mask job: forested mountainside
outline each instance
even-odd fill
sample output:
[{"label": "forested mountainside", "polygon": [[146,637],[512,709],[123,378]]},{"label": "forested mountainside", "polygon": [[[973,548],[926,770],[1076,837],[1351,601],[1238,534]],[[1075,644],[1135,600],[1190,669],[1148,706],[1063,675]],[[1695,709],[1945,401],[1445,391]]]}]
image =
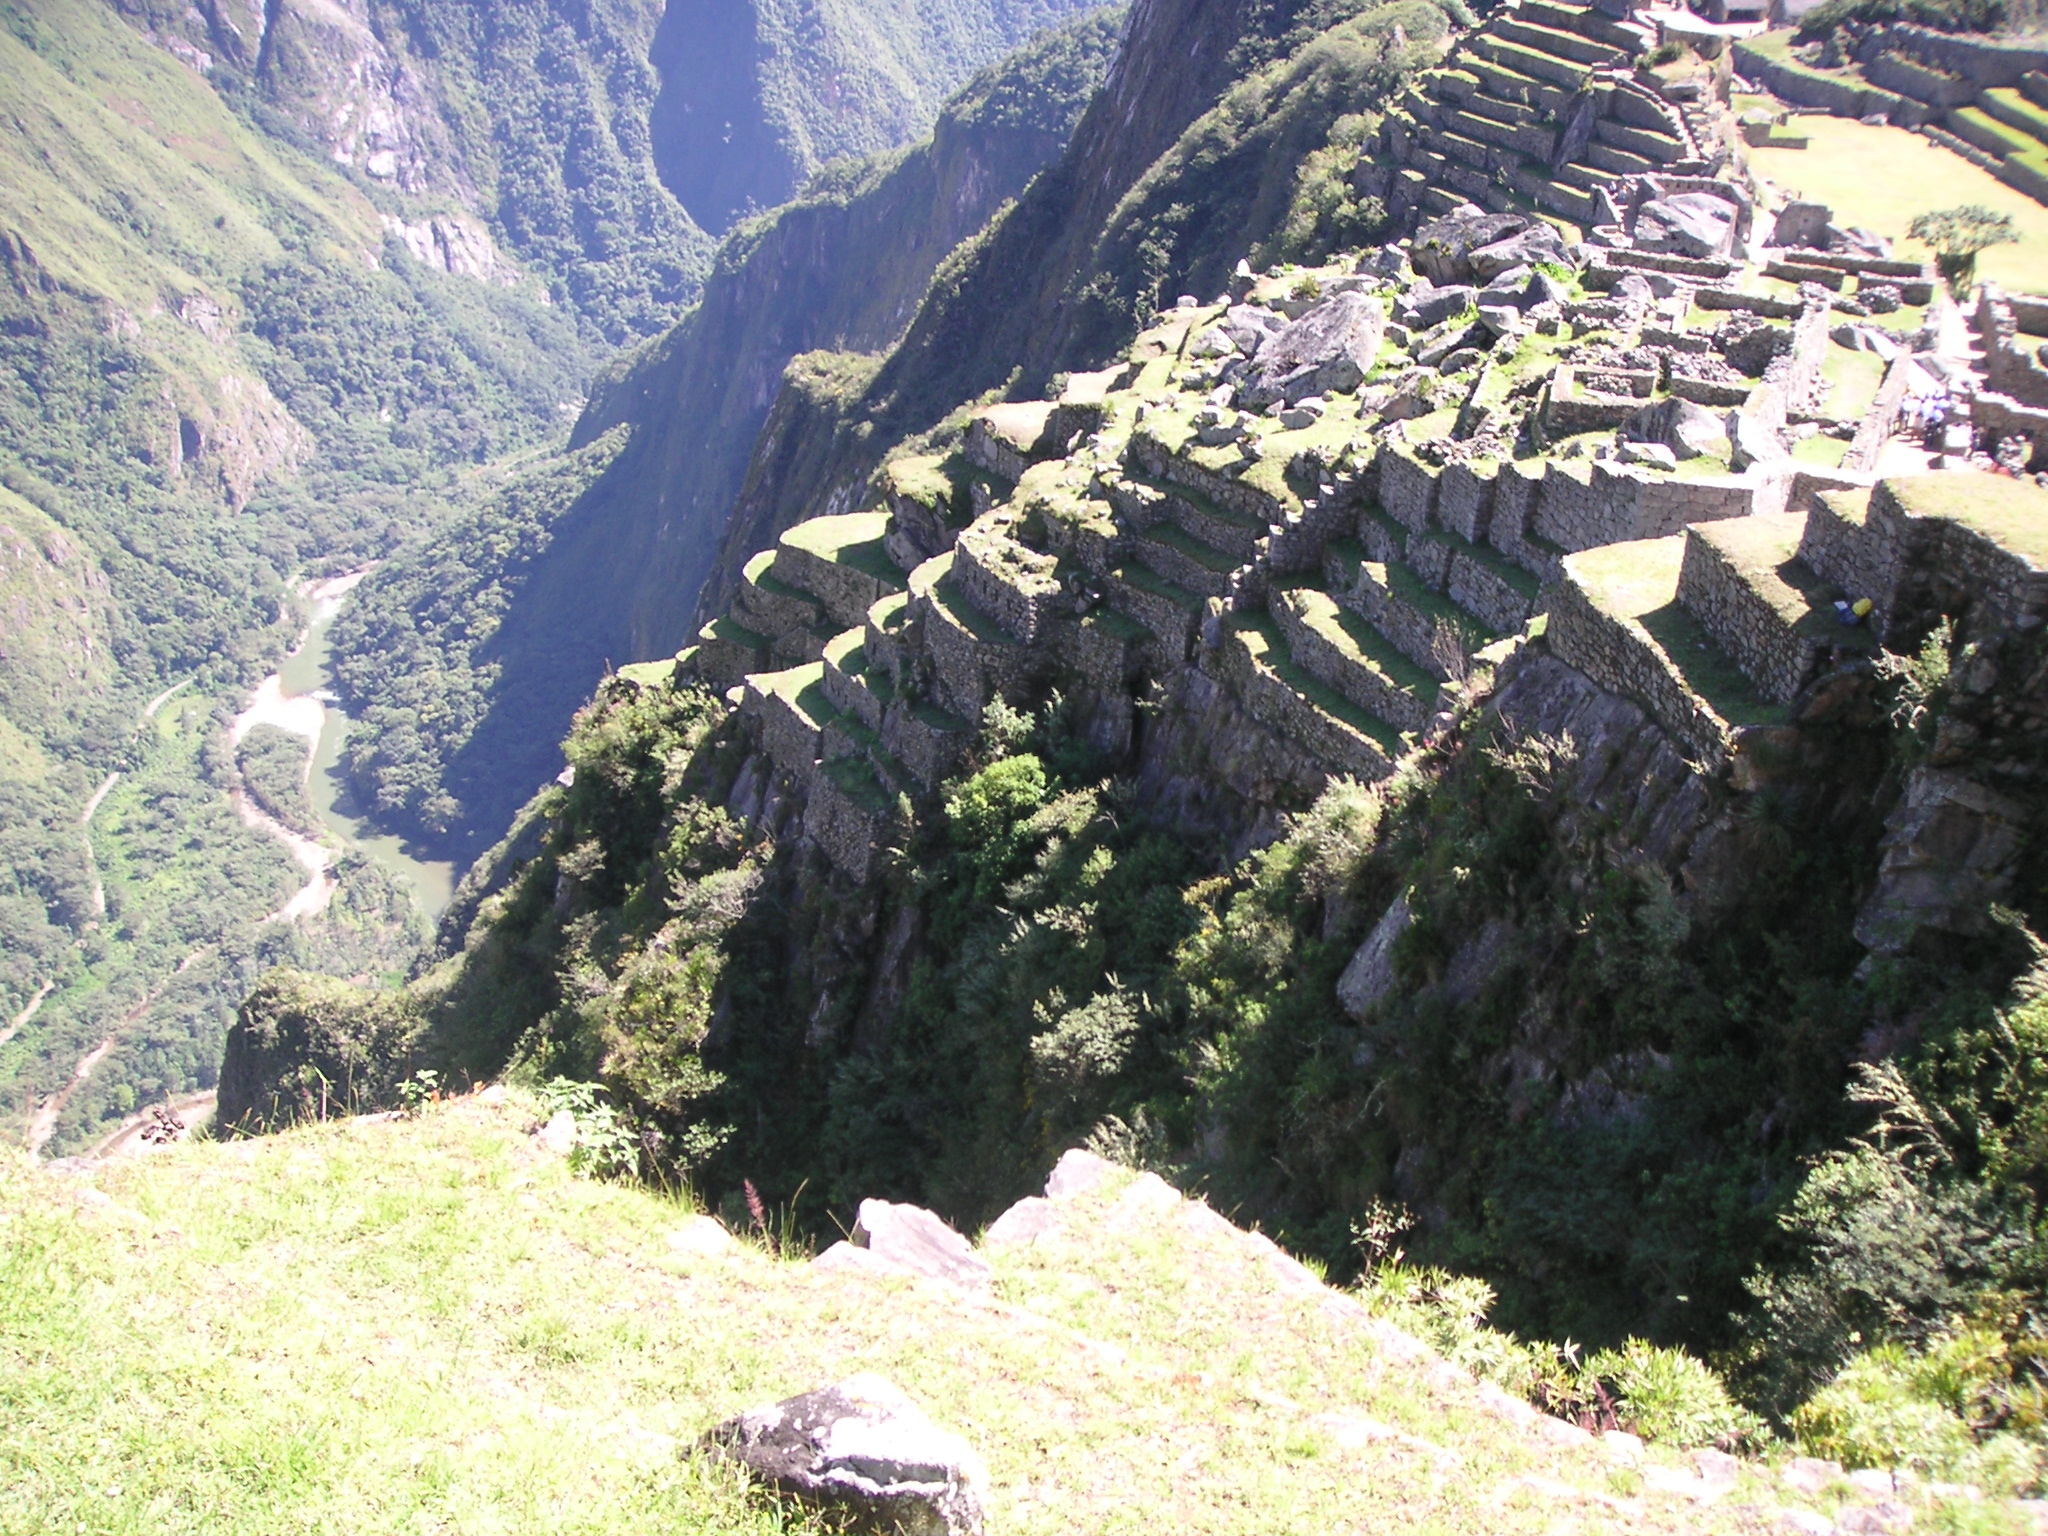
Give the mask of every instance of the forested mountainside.
[{"label": "forested mountainside", "polygon": [[[740,1211],[762,1203],[822,1232],[858,1197],[913,1199],[971,1227],[1033,1188],[1062,1149],[1081,1141],[1194,1186],[1342,1276],[1414,1260],[1483,1278],[1528,1346],[1495,1335],[1462,1359],[1543,1402],[1630,1415],[1578,1346],[1697,1351],[1759,1418],[1717,1403],[1701,1439],[1790,1431],[1818,1453],[2001,1489],[2038,1489],[2043,1473],[2043,1080],[2048,561],[2048,441],[1964,433],[1939,474],[1877,474],[1894,404],[1844,386],[1837,355],[1866,335],[1957,382],[1977,377],[1932,264],[1847,231],[1795,237],[1804,204],[1749,176],[1708,55],[1665,41],[1645,7],[1532,0],[1482,16],[1417,0],[1301,8],[1139,0],[1122,53],[1063,155],[946,263],[889,351],[796,358],[767,417],[690,647],[606,679],[565,742],[569,767],[470,875],[427,972],[383,993],[279,972],[244,1004],[222,1067],[222,1124],[255,1131],[318,1114],[310,1071],[364,1105],[396,1102],[415,1071],[601,1084],[606,1155]],[[601,396],[579,452],[608,455],[662,418],[659,388]],[[1480,1316],[1490,1292],[1392,1268],[1380,1278]],[[1988,298],[1974,320],[1988,348],[2007,348],[2014,322]],[[622,378],[661,378],[659,347]]]},{"label": "forested mountainside", "polygon": [[[351,748],[350,774],[390,823],[467,861],[498,838],[517,807],[560,768],[559,736],[606,666],[673,652],[692,634],[695,595],[711,570],[750,457],[791,358],[817,350],[858,355],[883,350],[904,332],[939,264],[1055,159],[1107,71],[1123,26],[1123,12],[1109,9],[1051,33],[980,75],[945,106],[930,140],[911,149],[833,166],[787,206],[734,232],[723,245],[700,302],[673,330],[606,371],[576,427],[572,445],[600,476],[552,501],[496,502],[374,576],[341,626],[340,690],[372,728]],[[858,360],[820,364],[832,378],[862,372]]]},{"label": "forested mountainside", "polygon": [[[362,858],[341,859],[338,893],[316,917],[275,922],[306,876],[276,837],[250,827],[229,798],[277,766],[261,735],[231,750],[226,723],[305,626],[304,582],[369,566],[496,499],[509,523],[587,483],[589,454],[522,472],[523,457],[559,446],[608,354],[663,332],[700,292],[716,245],[661,183],[651,124],[663,79],[652,55],[663,8],[653,3],[157,4],[150,0],[8,0],[0,9],[0,469],[1,614],[0,718],[0,1105],[11,1124],[62,1151],[138,1104],[211,1083],[232,1006],[264,965],[288,958],[358,977],[401,974],[421,922],[408,896]],[[805,54],[777,76],[783,111],[834,89]],[[929,126],[930,108],[889,119],[910,136]]]}]

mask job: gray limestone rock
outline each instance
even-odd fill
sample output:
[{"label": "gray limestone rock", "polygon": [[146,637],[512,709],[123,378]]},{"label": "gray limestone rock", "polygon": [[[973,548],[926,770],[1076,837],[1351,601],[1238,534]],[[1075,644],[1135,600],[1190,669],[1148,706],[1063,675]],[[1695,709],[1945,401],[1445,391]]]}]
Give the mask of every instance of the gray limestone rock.
[{"label": "gray limestone rock", "polygon": [[1828,226],[1832,223],[1832,210],[1826,205],[1813,201],[1794,200],[1787,203],[1776,218],[1770,244],[1782,248],[1826,248]]},{"label": "gray limestone rock", "polygon": [[1539,223],[1507,238],[1470,252],[1469,263],[1475,278],[1487,282],[1498,274],[1516,267],[1531,267],[1544,264],[1565,267],[1574,266],[1571,254],[1562,235],[1552,225]]},{"label": "gray limestone rock", "polygon": [[1472,205],[1467,205],[1420,227],[1411,246],[1410,259],[1416,270],[1437,285],[1468,282],[1473,275],[1472,252],[1493,245],[1530,227],[1531,219],[1512,213],[1488,214]]},{"label": "gray limestone rock", "polygon": [[879,1258],[904,1269],[968,1289],[986,1288],[992,1275],[989,1266],[963,1237],[937,1216],[921,1208],[871,1199],[862,1202],[850,1241]]},{"label": "gray limestone rock", "polygon": [[1637,411],[1623,427],[1625,437],[1632,441],[1666,446],[1678,459],[1690,459],[1706,453],[1726,452],[1729,446],[1728,434],[1722,418],[1704,407],[1675,395]]},{"label": "gray limestone rock", "polygon": [[1255,352],[1265,340],[1285,327],[1286,321],[1276,312],[1257,305],[1237,304],[1230,307],[1221,325],[1237,349],[1247,354]]},{"label": "gray limestone rock", "polygon": [[1617,452],[1617,458],[1624,463],[1638,464],[1653,468],[1675,470],[1677,466],[1677,456],[1672,448],[1662,443],[1629,441],[1621,444]]},{"label": "gray limestone rock", "polygon": [[1240,398],[1248,407],[1259,408],[1283,400],[1293,404],[1307,397],[1354,391],[1375,363],[1386,323],[1386,309],[1376,298],[1350,291],[1318,304],[1293,323],[1262,341],[1254,355],[1252,373],[1241,389]]},{"label": "gray limestone rock", "polygon": [[1361,274],[1386,279],[1396,278],[1408,270],[1409,263],[1407,253],[1396,245],[1388,244],[1366,253],[1359,258],[1356,269]]},{"label": "gray limestone rock", "polygon": [[1426,329],[1469,309],[1476,302],[1476,291],[1471,285],[1454,284],[1441,287],[1425,285],[1413,290],[1401,300],[1400,312],[1403,323],[1414,329]]},{"label": "gray limestone rock", "polygon": [[1687,192],[1651,200],[1639,210],[1633,236],[1638,247],[1648,251],[1673,252],[1700,258],[1728,256],[1735,242],[1738,211],[1734,205],[1711,193]]},{"label": "gray limestone rock", "polygon": [[1393,950],[1414,920],[1405,893],[1393,902],[1348,963],[1337,984],[1337,1000],[1349,1015],[1361,1021],[1394,990]]},{"label": "gray limestone rock", "polygon": [[987,1228],[982,1237],[982,1247],[987,1248],[1027,1245],[1056,1228],[1060,1223],[1057,1207],[1051,1199],[1040,1197],[1027,1197],[1008,1208]]},{"label": "gray limestone rock", "polygon": [[1923,766],[1914,771],[1901,801],[1888,820],[1877,886],[1854,925],[1858,941],[1881,956],[1901,953],[1920,929],[1972,935],[1990,930],[1989,906],[2009,894],[2023,840],[2026,812],[2018,803],[1954,771]]},{"label": "gray limestone rock", "polygon": [[[1500,302],[1488,302],[1481,305],[1478,312],[1480,323],[1495,336],[1503,336],[1521,329],[1522,312],[1514,303]],[[1457,371],[1450,365],[1450,358],[1472,349],[1460,348],[1448,356],[1442,366],[1445,371]]]},{"label": "gray limestone rock", "polygon": [[1046,1198],[1056,1202],[1071,1199],[1091,1192],[1118,1173],[1117,1166],[1102,1157],[1075,1147],[1062,1154],[1048,1178],[1045,1188]]},{"label": "gray limestone rock", "polygon": [[936,1426],[901,1390],[879,1376],[863,1375],[743,1414],[715,1428],[705,1438],[706,1448],[786,1495],[836,1515],[852,1529],[896,1536],[981,1536],[985,1520],[980,1491],[987,1478],[979,1458],[961,1437]]},{"label": "gray limestone rock", "polygon": [[1789,459],[1789,452],[1777,432],[1755,412],[1738,410],[1730,413],[1726,421],[1727,433],[1731,445],[1730,462],[1732,471],[1740,473],[1756,465],[1769,465]]},{"label": "gray limestone rock", "polygon": [[1609,293],[1615,301],[1648,306],[1654,302],[1656,295],[1648,279],[1641,274],[1632,272],[1620,279]]}]

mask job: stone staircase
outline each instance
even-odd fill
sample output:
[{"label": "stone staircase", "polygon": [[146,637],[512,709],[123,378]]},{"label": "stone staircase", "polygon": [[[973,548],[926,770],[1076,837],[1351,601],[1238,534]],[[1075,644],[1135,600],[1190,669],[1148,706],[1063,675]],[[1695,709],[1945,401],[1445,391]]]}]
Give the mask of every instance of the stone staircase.
[{"label": "stone staircase", "polygon": [[1600,0],[1584,7],[1555,0],[1523,0],[1502,8],[1460,42],[1439,68],[1424,73],[1388,117],[1383,131],[1388,154],[1401,169],[1389,191],[1396,216],[1444,214],[1466,200],[1496,212],[1542,212],[1585,227],[1620,223],[1622,179],[1659,170],[1684,176],[1709,169],[1683,113],[1634,78],[1635,60],[1656,41],[1653,28],[1637,20],[1628,0]]}]

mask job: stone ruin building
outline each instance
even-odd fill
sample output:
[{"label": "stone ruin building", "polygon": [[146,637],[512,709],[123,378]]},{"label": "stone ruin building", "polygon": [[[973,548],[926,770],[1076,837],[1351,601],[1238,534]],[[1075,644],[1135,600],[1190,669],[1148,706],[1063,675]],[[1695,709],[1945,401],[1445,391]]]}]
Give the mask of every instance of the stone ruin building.
[{"label": "stone ruin building", "polygon": [[[2038,629],[2048,597],[2048,496],[2024,478],[1988,473],[1968,390],[1925,475],[1878,476],[1903,396],[1916,380],[1966,382],[1941,349],[1942,308],[1933,272],[1742,175],[1725,111],[1643,66],[1664,14],[1613,1],[1521,0],[1460,39],[1388,117],[1369,178],[1408,237],[1316,269],[1240,270],[1229,295],[1165,309],[1116,367],[1067,379],[1057,399],[983,408],[955,452],[893,459],[879,476],[879,509],[803,521],[748,563],[737,596],[680,662],[738,703],[761,753],[744,809],[812,842],[850,879],[863,880],[907,803],[929,799],[966,758],[990,702],[1064,697],[1099,746],[1126,752],[1164,709],[1187,725],[1145,773],[1233,796],[1239,828],[1305,805],[1331,779],[1379,780],[1514,656],[1533,649],[1646,713],[1693,776],[1742,783],[1757,749],[1810,714],[1816,681],[1882,645],[1909,646],[1945,613],[1987,634]],[[1972,317],[1990,361],[1977,406],[2038,453],[2048,373],[2028,342],[2046,305],[1991,292]],[[1824,372],[1830,348],[1873,354],[1876,395],[1840,416]]]}]

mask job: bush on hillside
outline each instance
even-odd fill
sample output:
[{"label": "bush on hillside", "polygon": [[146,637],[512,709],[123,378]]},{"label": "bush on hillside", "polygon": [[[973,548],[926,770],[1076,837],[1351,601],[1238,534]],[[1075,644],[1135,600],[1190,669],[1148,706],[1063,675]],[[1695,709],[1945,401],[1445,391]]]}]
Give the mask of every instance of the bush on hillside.
[{"label": "bush on hillside", "polygon": [[400,1101],[400,1085],[413,1071],[409,1045],[422,1017],[407,993],[366,991],[334,978],[286,970],[267,975],[244,1001],[228,1034],[219,1079],[216,1125],[227,1134],[252,1134],[392,1107]]},{"label": "bush on hillside", "polygon": [[1631,1338],[1622,1348],[1581,1357],[1576,1346],[1526,1342],[1487,1323],[1496,1299],[1492,1288],[1479,1278],[1382,1260],[1360,1282],[1360,1296],[1370,1311],[1430,1344],[1450,1362],[1589,1430],[1621,1429],[1680,1449],[1712,1445],[1732,1448],[1762,1439],[1763,1423],[1732,1399],[1718,1374],[1688,1353]]},{"label": "bush on hillside", "polygon": [[2041,1437],[2041,1390],[2037,1381],[2023,1403],[2012,1402],[2010,1364],[2005,1341],[1995,1331],[1966,1325],[1917,1356],[1900,1344],[1887,1344],[1861,1354],[1791,1416],[1790,1428],[1806,1454],[1839,1461],[1846,1467],[1904,1468],[1938,1480],[1973,1483],[1997,1493],[2026,1493],[2038,1486],[2048,1453]]}]

